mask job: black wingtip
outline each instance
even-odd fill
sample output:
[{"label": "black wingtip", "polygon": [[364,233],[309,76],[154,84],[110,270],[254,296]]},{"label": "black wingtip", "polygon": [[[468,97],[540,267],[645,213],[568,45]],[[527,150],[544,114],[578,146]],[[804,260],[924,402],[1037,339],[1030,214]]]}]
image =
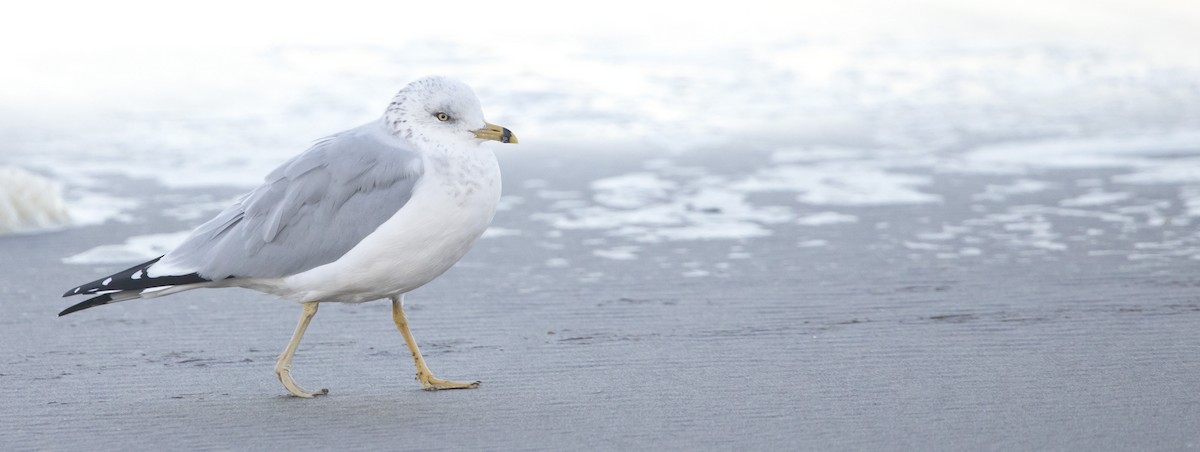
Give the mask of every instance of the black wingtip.
[{"label": "black wingtip", "polygon": [[148,270],[150,266],[159,261],[160,257],[67,291],[63,297],[78,295],[88,295],[94,297],[70,307],[59,313],[60,317],[75,312],[93,307],[130,299],[137,298],[136,292],[155,287],[178,286],[201,283],[211,281],[195,273],[154,277],[148,276]]},{"label": "black wingtip", "polygon": [[75,295],[94,295],[101,293],[114,291],[137,290],[163,286],[191,284],[211,281],[194,273],[183,275],[172,275],[157,277],[148,276],[148,268],[163,258],[160,257],[137,265],[105,277],[77,287],[67,291],[63,296],[67,297]]},{"label": "black wingtip", "polygon": [[[129,279],[135,273],[146,270],[152,265],[160,260],[164,256],[159,257],[142,263],[100,279],[91,282],[71,289],[64,293],[62,297],[67,297],[77,295],[92,295],[98,292],[117,290],[124,290],[128,288],[118,286]],[[111,286],[108,284],[115,281],[119,284]],[[148,281],[152,278],[147,278],[143,281]]]},{"label": "black wingtip", "polygon": [[105,294],[84,301],[71,306],[62,311],[57,315],[60,317],[85,309],[106,304],[113,302],[112,294]]}]

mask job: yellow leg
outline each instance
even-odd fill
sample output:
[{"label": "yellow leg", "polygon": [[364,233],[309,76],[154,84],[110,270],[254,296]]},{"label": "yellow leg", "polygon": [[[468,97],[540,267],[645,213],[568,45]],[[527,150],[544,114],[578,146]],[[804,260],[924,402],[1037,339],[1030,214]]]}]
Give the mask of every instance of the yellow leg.
[{"label": "yellow leg", "polygon": [[392,298],[392,310],[394,322],[403,336],[415,362],[417,373],[417,379],[425,390],[430,391],[448,389],[471,389],[476,388],[480,385],[480,381],[470,382],[462,382],[442,380],[435,377],[426,365],[425,361],[409,328],[407,319],[403,310],[402,296]]},{"label": "yellow leg", "polygon": [[281,382],[290,393],[298,397],[307,398],[312,398],[317,395],[329,394],[326,388],[315,392],[308,392],[296,384],[290,373],[290,367],[294,354],[307,327],[318,308],[318,302],[303,303],[303,310],[299,322],[289,343],[283,352],[279,357],[275,366],[275,372]]}]

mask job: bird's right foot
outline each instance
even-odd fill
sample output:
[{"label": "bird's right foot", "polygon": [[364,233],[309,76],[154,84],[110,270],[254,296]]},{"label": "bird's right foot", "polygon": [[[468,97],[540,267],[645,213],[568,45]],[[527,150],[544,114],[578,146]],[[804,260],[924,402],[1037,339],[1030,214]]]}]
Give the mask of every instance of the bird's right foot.
[{"label": "bird's right foot", "polygon": [[277,369],[276,373],[279,379],[286,389],[294,396],[304,398],[314,398],[315,396],[328,394],[328,389],[321,389],[317,391],[307,391],[296,384],[290,373],[290,369]]}]

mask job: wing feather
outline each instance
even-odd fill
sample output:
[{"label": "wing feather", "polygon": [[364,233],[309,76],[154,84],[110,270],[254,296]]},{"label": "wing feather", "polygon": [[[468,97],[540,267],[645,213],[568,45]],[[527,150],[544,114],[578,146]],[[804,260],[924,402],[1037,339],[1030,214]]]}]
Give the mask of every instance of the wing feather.
[{"label": "wing feather", "polygon": [[388,219],[408,202],[423,171],[421,156],[373,123],[316,142],[313,147],[272,172],[263,184],[208,222],[198,227],[180,246],[163,257],[159,269],[171,273],[194,272],[210,281],[232,277],[272,278],[288,276],[337,260]]}]

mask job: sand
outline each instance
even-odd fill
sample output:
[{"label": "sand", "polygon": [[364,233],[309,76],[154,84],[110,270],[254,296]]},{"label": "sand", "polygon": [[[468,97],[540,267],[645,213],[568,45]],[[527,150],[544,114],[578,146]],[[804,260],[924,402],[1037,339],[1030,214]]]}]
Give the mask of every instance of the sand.
[{"label": "sand", "polygon": [[[1198,259],[1169,252],[1194,245],[1188,223],[1141,228],[1120,221],[1046,210],[1095,190],[1077,181],[1111,180],[1116,171],[1053,169],[1035,175],[1050,188],[996,196],[1024,176],[940,172],[917,168],[902,172],[929,181],[914,187],[937,202],[861,206],[797,204],[793,193],[746,192],[753,205],[791,205],[792,216],[774,223],[763,219],[767,235],[681,240],[669,233],[616,235],[620,228],[559,228],[544,214],[570,211],[564,200],[588,199],[594,180],[647,171],[639,156],[502,154],[509,206],[496,217],[497,234],[482,240],[456,268],[408,297],[410,321],[432,369],[442,378],[483,380],[478,390],[424,392],[414,380],[414,370],[385,303],[322,306],[300,348],[292,370],[301,386],[330,388],[330,395],[309,401],[288,396],[271,371],[301,312],[299,306],[246,290],[210,290],[111,305],[57,319],[62,290],[123,267],[118,264],[65,265],[63,258],[135,235],[173,233],[197,223],[160,213],[179,197],[234,196],[234,189],[163,189],[147,181],[120,181],[122,192],[144,201],[131,219],[43,234],[0,237],[0,385],[7,389],[0,413],[4,449],[127,449],[664,450],[975,450],[979,449],[1176,450],[1200,446]],[[712,175],[753,173],[710,151],[672,159],[674,167],[706,168]],[[1175,195],[1176,186],[1125,185],[1121,195],[1090,200],[1146,204]],[[1158,209],[1168,219],[1184,217],[1183,205]],[[1118,212],[1114,205],[1091,211]]]}]

